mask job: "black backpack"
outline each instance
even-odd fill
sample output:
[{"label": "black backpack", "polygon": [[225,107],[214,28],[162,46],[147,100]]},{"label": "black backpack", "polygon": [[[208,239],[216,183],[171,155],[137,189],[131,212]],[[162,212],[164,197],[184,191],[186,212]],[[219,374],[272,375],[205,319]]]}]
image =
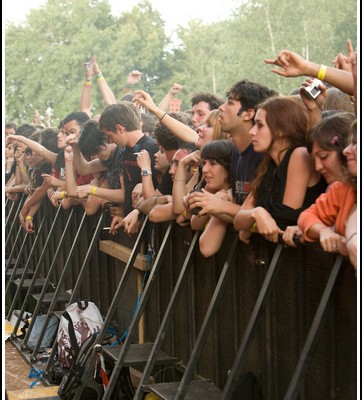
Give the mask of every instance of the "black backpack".
[{"label": "black backpack", "polygon": [[[95,356],[94,347],[98,339],[99,333],[94,333],[85,340],[81,346],[78,356],[69,371],[66,372],[58,388],[58,394],[61,399],[68,400],[78,399],[81,400],[99,400],[103,398],[104,390],[99,364],[97,364],[97,371],[94,375]],[[112,400],[132,400],[135,393],[131,380],[129,369],[128,367],[123,367],[117,380],[116,385],[111,397]],[[104,358],[106,372],[109,377],[114,367],[114,361]],[[87,369],[88,373],[84,374]]]}]

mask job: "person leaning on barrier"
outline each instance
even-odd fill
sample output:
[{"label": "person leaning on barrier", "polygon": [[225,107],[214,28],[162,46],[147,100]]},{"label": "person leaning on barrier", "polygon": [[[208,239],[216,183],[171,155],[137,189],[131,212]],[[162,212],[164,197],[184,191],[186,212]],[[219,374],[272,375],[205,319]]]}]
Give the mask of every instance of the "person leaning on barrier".
[{"label": "person leaning on barrier", "polygon": [[[336,181],[331,184],[327,192],[319,196],[315,203],[301,213],[298,219],[298,225],[303,233],[305,240],[311,242],[319,240],[322,247],[326,252],[339,253],[350,256],[350,259],[355,269],[357,268],[357,227],[356,214],[357,192],[356,182],[357,172],[357,120],[352,123],[349,141],[349,145],[344,149],[344,153],[347,158],[347,162],[349,174],[346,174],[343,181]],[[347,232],[346,225],[348,228],[348,234]]]},{"label": "person leaning on barrier", "polygon": [[[124,211],[126,216],[133,210],[132,201],[132,193],[133,189],[137,184],[142,182],[142,177],[150,175],[154,186],[157,186],[157,180],[155,176],[154,163],[154,154],[159,150],[156,141],[142,132],[141,127],[141,119],[139,110],[135,107],[133,103],[126,101],[122,101],[116,104],[107,106],[103,111],[99,120],[99,129],[119,146],[125,148],[123,159],[124,172],[123,174],[125,194]],[[151,162],[151,170],[141,171],[137,163],[137,156],[143,149],[147,150],[150,156]],[[112,221],[111,226],[111,233],[116,231],[119,227],[123,226],[123,217],[115,216]]]},{"label": "person leaning on barrier", "polygon": [[[20,221],[24,228],[28,232],[33,232],[33,218],[40,206],[44,197],[46,197],[49,184],[44,180],[43,175],[45,173],[47,174],[51,172],[51,165],[47,159],[40,155],[30,148],[28,148],[25,152],[28,164],[31,169],[29,184],[27,186],[24,192],[28,195],[19,214]],[[36,132],[28,139],[38,141],[43,146],[52,151],[57,151],[57,133],[55,129],[48,128],[42,131]]]},{"label": "person leaning on barrier", "polygon": [[[103,207],[107,202],[115,203],[124,203],[123,166],[123,155],[124,149],[108,141],[108,137],[98,128],[98,123],[94,120],[87,120],[81,127],[79,139],[75,136],[69,136],[67,140],[72,149],[71,154],[69,148],[69,157],[72,157],[76,171],[80,175],[97,174],[96,180],[84,185],[79,185],[75,188],[76,194],[80,198],[85,198],[84,207],[88,215],[92,215],[97,211],[99,207]],[[119,211],[122,215],[123,209],[121,205]],[[103,172],[105,175],[105,179],[103,179]]]},{"label": "person leaning on barrier", "polygon": [[[173,197],[171,195],[167,195],[156,199],[156,203],[151,210],[148,215],[151,222],[155,222],[157,223],[169,221],[176,219],[177,223],[179,215],[174,213],[172,201],[173,201]],[[191,144],[183,145],[183,146],[175,152],[168,172],[171,177],[172,181],[174,182],[178,167],[180,162],[183,158],[195,150]],[[186,182],[191,179],[192,175],[192,171],[190,171],[185,178]],[[184,220],[182,219],[181,225],[184,225]],[[141,212],[143,205],[141,205]]]},{"label": "person leaning on barrier", "polygon": [[[202,162],[202,169],[203,177],[206,183],[202,190],[211,193],[228,201],[232,200],[231,182],[230,175],[230,168],[231,156],[234,145],[230,140],[214,140],[202,146],[200,155]],[[209,257],[218,252],[222,244],[226,231],[228,223],[220,219],[216,216],[205,215],[201,216],[197,215],[194,208],[194,212],[191,216],[190,222],[192,230],[203,230],[199,240],[200,253],[205,257]]]},{"label": "person leaning on barrier", "polygon": [[[356,119],[353,113],[335,111],[336,113],[324,118],[316,125],[307,137],[307,149],[313,158],[316,171],[321,174],[329,185],[336,181],[343,181],[348,174],[347,161],[343,153],[344,149],[348,143],[348,139],[351,123]],[[303,242],[303,235],[298,226],[294,226],[295,230],[294,235],[300,237]],[[287,244],[291,246],[296,247],[290,234],[290,239]],[[289,231],[293,228],[289,226]]]},{"label": "person leaning on barrier", "polygon": [[[155,129],[155,137],[160,150],[164,151],[168,161],[169,165],[162,175],[161,179],[156,177],[160,181],[157,187],[154,186],[152,181],[149,176],[142,176],[142,186],[137,185],[132,194],[133,198],[137,201],[137,206],[134,205],[134,210],[125,217],[124,224],[128,226],[128,230],[134,232],[133,226],[138,226],[138,218],[144,214],[148,214],[153,207],[159,204],[165,204],[169,203],[169,197],[172,193],[173,183],[171,176],[169,172],[173,157],[176,151],[182,147],[186,147],[193,150],[194,146],[188,143],[184,143],[179,139],[164,125],[158,122]],[[137,164],[141,170],[150,170],[151,161],[148,152],[143,149],[137,156]],[[191,123],[191,119],[189,115],[183,112],[171,112],[170,114],[174,120],[179,122],[186,126]],[[169,218],[173,220],[173,215],[169,213]],[[155,168],[156,173],[159,170]],[[141,191],[139,194],[139,188]]]},{"label": "person leaning on barrier", "polygon": [[[60,201],[63,208],[68,209],[74,205],[81,204],[75,193],[77,185],[83,185],[88,183],[93,179],[93,175],[80,175],[73,171],[71,172],[77,174],[74,178],[75,182],[68,180],[71,186],[68,189],[66,181],[65,154],[65,147],[68,146],[68,140],[72,137],[79,137],[81,125],[90,119],[86,113],[81,111],[69,113],[62,121],[62,128],[58,134],[58,147],[61,146],[61,148],[55,159],[54,166],[58,180],[60,184],[50,197],[52,203],[56,208]],[[50,176],[48,179],[52,179]]]},{"label": "person leaning on barrier", "polygon": [[250,231],[256,231],[269,241],[277,243],[281,234],[286,244],[294,232],[289,232],[289,226],[295,226],[300,213],[315,201],[318,196],[325,191],[326,181],[315,171],[313,160],[306,148],[307,118],[301,106],[289,97],[278,96],[268,99],[259,105],[255,117],[255,124],[250,131],[252,144],[256,152],[264,153],[262,161],[252,182],[250,192],[233,221],[234,227],[239,233],[239,239],[249,244]]},{"label": "person leaning on barrier", "polygon": [[[27,145],[21,141],[21,137],[28,138],[37,130],[34,126],[29,124],[22,124],[14,131],[13,127],[7,129],[6,140],[7,143],[12,142],[14,138],[15,143],[14,144],[14,155],[15,163],[14,163],[11,175],[6,183],[5,187],[10,187],[15,185],[26,184],[29,182],[28,169],[25,160],[24,152],[27,147]],[[6,195],[10,200],[15,201],[19,199],[19,195],[15,193],[7,193]]]}]

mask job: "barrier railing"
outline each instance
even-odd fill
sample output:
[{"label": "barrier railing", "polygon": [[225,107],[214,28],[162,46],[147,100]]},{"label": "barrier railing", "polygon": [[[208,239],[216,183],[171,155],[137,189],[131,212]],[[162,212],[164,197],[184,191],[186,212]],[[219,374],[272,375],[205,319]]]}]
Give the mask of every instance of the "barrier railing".
[{"label": "barrier railing", "polygon": [[[269,268],[276,246],[254,234],[250,246],[237,241],[232,269],[228,266],[228,279],[223,280],[221,292],[219,280],[237,234],[230,229],[227,233],[219,254],[205,259],[196,248],[189,252],[190,244],[195,236],[189,228],[176,225],[170,233],[170,245],[162,250],[162,243],[168,224],[153,225],[153,250],[156,258],[163,252],[159,262],[159,273],[153,276],[152,292],[147,292],[147,301],[142,305],[144,342],[154,343],[148,362],[139,370],[143,376],[137,389],[135,398],[142,398],[141,392],[153,391],[149,379],[156,383],[176,382],[179,389],[176,399],[183,399],[191,388],[190,381],[198,377],[208,380],[221,391],[220,398],[228,399],[238,386],[239,377],[251,372],[260,386],[264,399],[294,398],[307,399],[334,398],[355,399],[357,390],[357,286],[355,272],[347,259],[323,252],[317,244],[301,245],[296,249],[282,247],[283,256],[274,275]],[[114,237],[101,229],[103,221],[107,220],[102,211],[96,217],[87,217],[81,207],[72,209],[73,217],[63,210],[45,215],[46,206],[38,211],[37,220],[48,219],[49,230],[41,229],[36,240],[19,233],[15,206],[7,203],[7,253],[15,255],[27,265],[38,254],[37,261],[41,263],[41,275],[49,282],[49,273],[55,280],[54,291],[61,290],[57,283],[62,280],[71,297],[75,288],[78,297],[87,298],[95,302],[106,317],[107,324],[114,320],[125,330],[139,323],[140,315],[133,317],[133,309],[139,295],[137,268],[133,266],[142,244],[134,237],[131,242],[120,235]],[[17,294],[21,314],[27,311],[37,314],[53,310],[55,299],[44,303],[45,289],[36,295],[35,284],[25,295]],[[153,359],[162,346],[163,350],[179,362],[152,377]],[[105,239],[123,244],[122,251],[130,250],[116,259],[117,247],[107,253],[96,244]],[[15,271],[7,264],[7,284],[9,296],[14,296]],[[14,298],[10,298],[6,315],[10,316],[15,307]],[[39,302],[29,309],[29,298],[32,294]],[[122,360],[115,363],[116,371],[124,365]],[[193,266],[185,276],[184,268],[189,264]],[[59,218],[61,223],[51,225],[55,218]],[[136,342],[133,335],[126,343]],[[26,354],[25,350],[20,342],[19,349]],[[31,356],[34,361],[37,347]],[[180,291],[179,275],[183,283]],[[64,235],[64,225],[69,233]]]}]

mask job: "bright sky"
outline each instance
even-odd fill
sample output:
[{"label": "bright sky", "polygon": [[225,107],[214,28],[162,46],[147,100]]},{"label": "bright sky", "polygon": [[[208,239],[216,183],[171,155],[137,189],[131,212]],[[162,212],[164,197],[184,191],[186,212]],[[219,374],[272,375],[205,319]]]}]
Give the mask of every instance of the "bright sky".
[{"label": "bright sky", "polygon": [[[166,22],[166,30],[170,32],[174,31],[177,25],[185,26],[190,19],[200,19],[205,23],[209,23],[228,18],[232,13],[233,9],[237,8],[241,4],[243,0],[224,0],[220,1],[204,0],[150,0],[154,7],[160,12],[162,17]],[[5,22],[23,22],[30,10],[46,4],[47,0],[2,0],[3,14]],[[118,15],[123,12],[130,10],[142,0],[109,0],[114,15]]]}]

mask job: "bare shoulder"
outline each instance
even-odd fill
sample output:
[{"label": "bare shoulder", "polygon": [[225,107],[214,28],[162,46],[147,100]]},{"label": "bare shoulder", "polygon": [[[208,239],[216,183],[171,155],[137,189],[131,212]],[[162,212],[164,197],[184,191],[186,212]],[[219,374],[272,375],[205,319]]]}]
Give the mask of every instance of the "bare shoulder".
[{"label": "bare shoulder", "polygon": [[290,160],[291,164],[299,163],[310,166],[310,167],[314,168],[314,164],[312,156],[311,156],[306,147],[299,147],[295,148],[291,155]]}]

